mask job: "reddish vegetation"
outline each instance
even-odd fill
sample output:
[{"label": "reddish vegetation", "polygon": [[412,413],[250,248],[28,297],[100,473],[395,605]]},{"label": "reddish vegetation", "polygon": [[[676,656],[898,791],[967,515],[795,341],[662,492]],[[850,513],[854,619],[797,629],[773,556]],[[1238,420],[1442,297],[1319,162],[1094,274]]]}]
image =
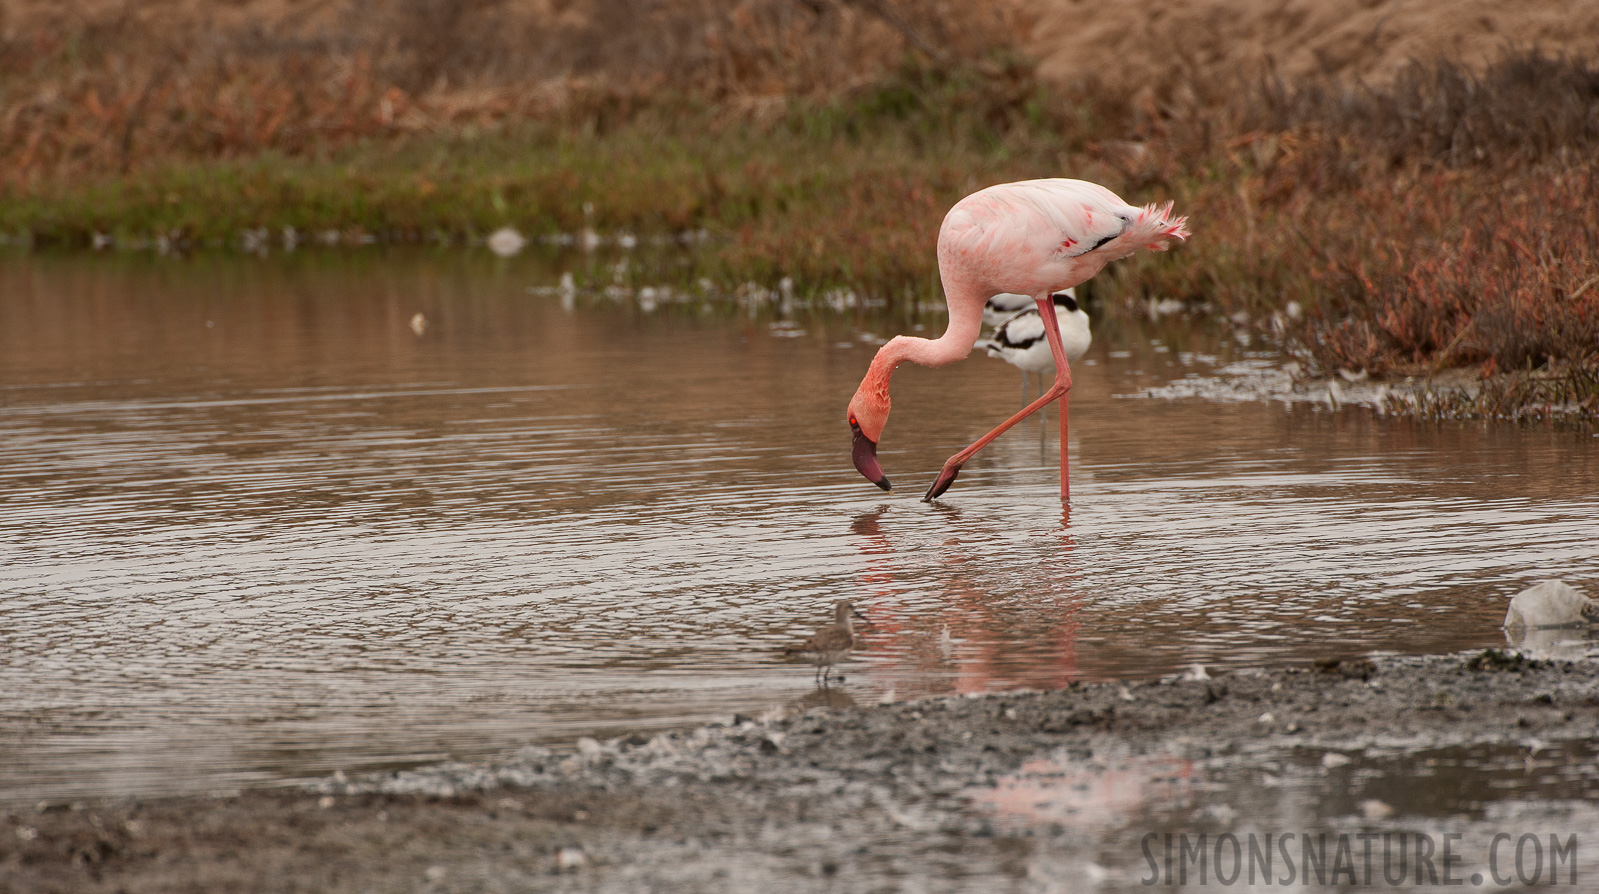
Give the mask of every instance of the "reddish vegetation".
[{"label": "reddish vegetation", "polygon": [[1580,59],[1556,59],[1532,53],[1508,56],[1480,73],[1449,63],[1411,66],[1381,90],[1315,82],[1243,92],[1218,119],[1166,125],[1164,146],[1177,157],[1215,157],[1215,143],[1225,156],[1221,176],[1197,186],[1192,213],[1216,249],[1196,248],[1163,275],[1169,291],[1235,308],[1269,309],[1292,297],[1310,311],[1288,345],[1322,371],[1365,370],[1378,375],[1425,375],[1447,367],[1477,365],[1486,379],[1501,374],[1475,405],[1456,409],[1498,415],[1534,395],[1541,404],[1569,398],[1599,413],[1599,185],[1599,71]]},{"label": "reddish vegetation", "polygon": [[[1481,363],[1485,372],[1545,365],[1553,359],[1580,355],[1599,345],[1599,185],[1590,169],[1550,176],[1546,174],[1507,180],[1503,195],[1460,194],[1460,178],[1436,173],[1400,195],[1371,190],[1355,195],[1366,202],[1362,216],[1337,232],[1338,241],[1320,246],[1327,255],[1317,274],[1326,284],[1329,299],[1322,309],[1329,323],[1313,350],[1328,365],[1412,374],[1446,364]],[[1376,225],[1379,215],[1397,218],[1390,225]]]}]

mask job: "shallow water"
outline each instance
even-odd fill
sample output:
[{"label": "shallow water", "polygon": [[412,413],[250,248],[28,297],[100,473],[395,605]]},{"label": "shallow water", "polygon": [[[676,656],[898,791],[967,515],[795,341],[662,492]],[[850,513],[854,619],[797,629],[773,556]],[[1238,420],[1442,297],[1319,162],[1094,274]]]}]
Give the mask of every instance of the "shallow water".
[{"label": "shallow water", "polygon": [[0,261],[0,801],[213,790],[376,768],[769,710],[812,694],[811,668],[780,663],[773,652],[826,620],[833,599],[854,598],[873,622],[841,698],[862,701],[1162,674],[1191,663],[1256,666],[1378,650],[1430,653],[1499,644],[1506,597],[1535,578],[1598,579],[1599,445],[1588,433],[1408,422],[1313,407],[1142,399],[1141,390],[1251,355],[1229,335],[1180,318],[1160,325],[1104,322],[1072,392],[1070,517],[1058,502],[1052,425],[1017,428],[974,461],[939,505],[918,500],[944,459],[1019,405],[1019,374],[980,356],[947,370],[902,369],[880,458],[898,489],[885,496],[853,473],[842,411],[888,321],[830,314],[786,318],[688,301],[654,308],[588,294],[563,303],[546,259],[373,253],[270,260],[6,257]]}]

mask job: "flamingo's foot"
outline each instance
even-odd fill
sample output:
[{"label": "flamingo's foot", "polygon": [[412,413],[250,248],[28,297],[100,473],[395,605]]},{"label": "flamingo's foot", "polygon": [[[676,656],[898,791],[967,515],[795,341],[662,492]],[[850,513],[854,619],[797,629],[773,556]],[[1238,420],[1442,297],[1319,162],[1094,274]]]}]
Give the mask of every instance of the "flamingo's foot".
[{"label": "flamingo's foot", "polygon": [[947,491],[956,479],[961,468],[960,464],[951,461],[946,463],[940,474],[924,496],[922,502],[929,502],[937,498]]}]

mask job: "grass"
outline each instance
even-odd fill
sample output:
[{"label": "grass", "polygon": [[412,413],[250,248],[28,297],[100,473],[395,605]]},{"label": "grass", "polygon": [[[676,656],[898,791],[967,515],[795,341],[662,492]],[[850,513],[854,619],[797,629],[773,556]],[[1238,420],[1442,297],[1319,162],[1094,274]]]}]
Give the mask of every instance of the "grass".
[{"label": "grass", "polygon": [[248,229],[358,230],[396,241],[475,238],[507,224],[530,234],[573,233],[585,228],[667,234],[708,228],[720,239],[707,271],[733,282],[793,277],[813,290],[842,285],[887,296],[937,292],[936,263],[930,251],[943,210],[963,195],[996,180],[1026,177],[1058,163],[1058,124],[1028,117],[1025,95],[1012,98],[1008,121],[981,93],[993,89],[977,76],[913,68],[871,90],[810,106],[797,106],[768,121],[729,118],[723,108],[685,96],[657,97],[652,106],[604,128],[563,121],[523,121],[472,134],[453,132],[357,142],[320,156],[294,156],[272,151],[234,160],[171,159],[113,176],[40,179],[7,188],[0,210],[0,231],[27,230],[37,245],[88,246],[97,232],[132,239],[161,235],[192,244],[234,241]]},{"label": "grass", "polygon": [[[12,76],[0,90],[0,232],[27,232],[36,245],[89,246],[98,232],[130,243],[159,237],[176,246],[234,242],[255,228],[372,235],[389,241],[466,240],[509,224],[531,235],[597,230],[655,234],[708,230],[714,238],[680,275],[713,280],[724,291],[790,277],[801,297],[841,288],[906,307],[938,296],[934,241],[945,208],[986,184],[1045,175],[1101,181],[1134,203],[1174,198],[1196,236],[1178,250],[1115,264],[1091,284],[1098,297],[1137,307],[1147,297],[1172,298],[1251,321],[1315,371],[1414,376],[1467,367],[1485,384],[1416,403],[1418,415],[1599,415],[1599,115],[1599,71],[1585,60],[1514,52],[1481,71],[1446,61],[1414,65],[1384,87],[1332,82],[1237,81],[1222,73],[1193,83],[1194,104],[1156,107],[1106,89],[1071,98],[1036,80],[1029,63],[1005,51],[1005,24],[927,0],[910,18],[881,3],[829,4],[825,27],[793,19],[795,4],[754,3],[745,19],[703,12],[675,21],[648,66],[595,63],[616,77],[530,82],[470,12],[447,20],[455,36],[430,34],[423,0],[412,0],[392,40],[319,55],[233,44],[179,56],[166,68],[140,68],[117,35],[0,58]],[[459,47],[472,33],[489,42],[476,70]]]}]

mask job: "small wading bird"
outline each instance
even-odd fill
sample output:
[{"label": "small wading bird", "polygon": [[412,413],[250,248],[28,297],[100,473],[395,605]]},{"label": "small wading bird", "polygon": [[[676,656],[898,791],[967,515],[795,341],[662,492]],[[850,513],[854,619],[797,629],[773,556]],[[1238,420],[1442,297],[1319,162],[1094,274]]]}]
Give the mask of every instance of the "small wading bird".
[{"label": "small wading bird", "polygon": [[[1015,315],[1029,309],[1035,309],[1036,305],[1032,297],[1011,293],[1001,293],[989,298],[984,306],[982,320],[984,326],[996,328]],[[1075,295],[1074,290],[1067,290]]]},{"label": "small wading bird", "polygon": [[[1026,299],[1027,307],[1013,312],[999,323],[991,338],[977,340],[973,349],[985,349],[989,356],[999,358],[1021,370],[1023,379],[1022,399],[1025,405],[1027,397],[1028,372],[1039,373],[1039,394],[1043,393],[1043,373],[1057,371],[1041,317],[1031,299]],[[1086,353],[1091,343],[1090,320],[1075,301],[1074,290],[1068,289],[1051,296],[1055,308],[1064,350],[1068,361],[1078,360]],[[984,310],[985,323],[989,318],[989,310],[996,306],[996,299],[1019,296],[1000,295],[990,299]]]},{"label": "small wading bird", "polygon": [[798,657],[818,667],[816,681],[819,686],[825,686],[833,666],[844,659],[855,647],[858,641],[853,629],[852,618],[866,619],[855,610],[849,600],[839,600],[834,605],[834,623],[821,629],[801,644],[785,648],[782,654],[788,657]]},{"label": "small wading bird", "polygon": [[968,356],[980,332],[984,302],[1001,291],[1032,296],[1044,325],[1058,374],[1047,393],[947,461],[923,500],[931,500],[946,492],[969,457],[1018,422],[1055,400],[1060,399],[1061,499],[1069,499],[1067,456],[1067,400],[1072,376],[1050,295],[1088,280],[1111,261],[1144,250],[1164,250],[1170,240],[1187,238],[1186,218],[1171,216],[1171,205],[1134,207],[1100,185],[1072,179],[1047,179],[996,185],[969,195],[953,207],[942,222],[936,251],[949,314],[948,329],[938,340],[899,336],[880,347],[848,408],[854,466],[865,477],[886,491],[891,487],[875,456],[890,410],[889,387],[892,374],[902,361],[938,368]]}]

